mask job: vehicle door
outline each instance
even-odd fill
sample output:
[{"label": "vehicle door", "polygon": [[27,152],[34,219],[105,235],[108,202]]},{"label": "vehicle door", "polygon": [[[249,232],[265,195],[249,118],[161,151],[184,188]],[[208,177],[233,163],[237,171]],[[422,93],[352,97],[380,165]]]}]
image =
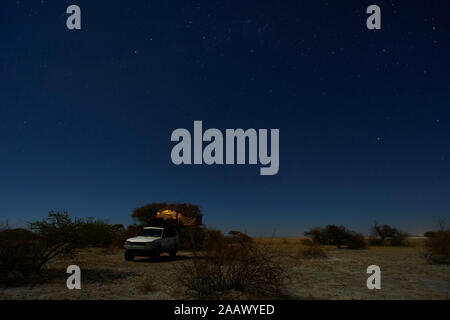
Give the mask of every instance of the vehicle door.
[{"label": "vehicle door", "polygon": [[168,241],[168,250],[170,251],[174,250],[177,245],[177,233],[175,229],[169,229],[168,232],[167,243]]},{"label": "vehicle door", "polygon": [[161,243],[162,251],[166,252],[170,250],[171,243],[170,242],[171,240],[170,236],[170,232],[168,229],[164,229],[163,231],[163,235],[161,241]]}]

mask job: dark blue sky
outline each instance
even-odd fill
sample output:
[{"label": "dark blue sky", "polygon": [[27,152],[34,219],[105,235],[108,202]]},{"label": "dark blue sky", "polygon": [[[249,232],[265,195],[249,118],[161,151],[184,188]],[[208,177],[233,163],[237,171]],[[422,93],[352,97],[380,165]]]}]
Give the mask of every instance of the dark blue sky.
[{"label": "dark blue sky", "polygon": [[[450,3],[446,1],[139,1],[34,1],[2,1],[0,12],[0,219],[16,224],[44,217],[49,209],[65,209],[77,217],[93,216],[119,223],[129,224],[132,209],[150,202],[193,202],[203,207],[206,225],[226,230],[239,229],[255,235],[297,235],[311,226],[341,224],[366,233],[374,221],[392,224],[412,233],[419,233],[435,227],[438,218],[449,219],[450,209]],[[193,120],[202,120],[204,128],[280,128],[280,170],[277,176],[259,176],[259,166],[174,166],[170,160],[172,130],[182,127],[193,131]],[[82,31],[69,31],[66,27],[66,9],[69,4],[80,5],[82,13]],[[370,31],[366,28],[366,7],[378,3],[382,13],[382,30]]]}]

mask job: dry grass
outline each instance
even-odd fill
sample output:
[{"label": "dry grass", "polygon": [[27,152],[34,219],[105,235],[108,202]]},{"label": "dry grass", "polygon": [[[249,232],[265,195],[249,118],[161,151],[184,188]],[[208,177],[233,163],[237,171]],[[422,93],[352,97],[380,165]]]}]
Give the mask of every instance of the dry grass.
[{"label": "dry grass", "polygon": [[139,288],[141,292],[146,293],[153,292],[157,291],[158,287],[158,286],[155,279],[155,275],[151,274],[147,274],[143,280]]},{"label": "dry grass", "polygon": [[[423,240],[418,240],[408,247],[370,247],[366,250],[357,250],[337,249],[331,246],[321,247],[328,254],[328,259],[299,259],[297,255],[301,245],[299,238],[281,238],[279,239],[256,239],[256,244],[264,246],[288,276],[282,285],[290,297],[301,299],[305,298],[318,299],[450,299],[450,265],[430,265],[424,257]],[[158,262],[149,259],[141,258],[134,262],[126,262],[123,257],[124,251],[120,249],[105,254],[101,249],[85,249],[77,253],[75,257],[61,257],[50,263],[46,271],[47,277],[45,281],[20,287],[0,289],[0,299],[189,299],[193,298],[178,280],[177,269],[192,263],[190,252],[180,252],[177,259],[173,261],[164,255]],[[65,283],[67,278],[65,268],[72,263],[81,266],[83,282],[81,290],[68,290]],[[366,286],[366,268],[373,263],[380,266],[382,274],[381,290],[368,290]],[[230,290],[228,297],[234,299],[245,299],[250,297],[244,292]],[[155,282],[150,282],[149,290],[145,290],[147,276],[151,274]]]},{"label": "dry grass", "polygon": [[310,240],[305,240],[307,241],[302,241],[302,245],[299,250],[298,253],[298,257],[301,258],[311,259],[314,258],[326,258],[328,257],[325,250],[321,248],[322,247],[318,244]]}]

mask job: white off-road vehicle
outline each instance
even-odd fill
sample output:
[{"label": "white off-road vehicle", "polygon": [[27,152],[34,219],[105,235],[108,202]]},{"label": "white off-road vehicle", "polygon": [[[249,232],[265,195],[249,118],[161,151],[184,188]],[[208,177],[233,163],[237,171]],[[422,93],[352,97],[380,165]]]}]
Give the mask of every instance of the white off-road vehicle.
[{"label": "white off-road vehicle", "polygon": [[125,259],[128,261],[132,261],[135,256],[144,256],[158,258],[160,254],[165,252],[169,253],[172,258],[175,257],[178,250],[179,240],[177,231],[173,228],[146,227],[135,237],[127,239],[124,245],[126,250],[125,255]]}]

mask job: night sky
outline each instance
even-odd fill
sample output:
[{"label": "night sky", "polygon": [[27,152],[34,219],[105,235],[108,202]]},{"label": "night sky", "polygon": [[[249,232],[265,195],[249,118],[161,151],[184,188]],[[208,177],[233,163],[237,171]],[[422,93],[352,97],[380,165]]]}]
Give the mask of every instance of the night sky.
[{"label": "night sky", "polygon": [[[1,1],[0,17],[0,219],[16,226],[46,216],[48,209],[65,210],[77,217],[95,216],[116,223],[131,224],[130,212],[135,208],[150,202],[191,202],[201,205],[206,225],[224,230],[237,229],[256,235],[297,236],[310,227],[337,223],[367,234],[374,221],[391,224],[414,234],[435,228],[439,218],[449,219],[450,209],[450,1],[248,1],[60,1]],[[172,131],[180,127],[193,131],[193,120],[202,120],[204,128],[280,129],[280,171],[274,176],[259,176],[260,165],[175,166],[170,160]],[[368,30],[366,8],[373,3],[381,6],[382,30]],[[71,4],[79,5],[82,13],[82,30],[68,30],[66,8]]]}]

